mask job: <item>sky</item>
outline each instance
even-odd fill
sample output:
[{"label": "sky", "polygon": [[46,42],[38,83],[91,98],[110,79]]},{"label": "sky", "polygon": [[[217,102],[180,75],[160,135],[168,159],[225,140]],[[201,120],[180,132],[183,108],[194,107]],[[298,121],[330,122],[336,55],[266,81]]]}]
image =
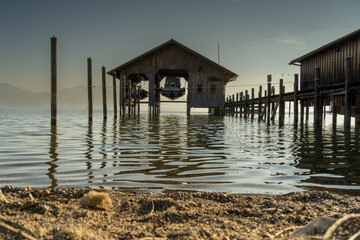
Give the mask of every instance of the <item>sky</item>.
[{"label": "sky", "polygon": [[8,83],[18,87],[36,92],[50,92],[50,38],[56,35],[58,42],[58,89],[68,88],[87,84],[86,58],[93,58],[93,76],[94,86],[101,83],[101,67],[105,66],[109,70],[171,39],[175,40],[216,62],[218,57],[217,45],[220,44],[220,64],[239,75],[236,81],[229,83],[226,92],[231,94],[266,83],[266,75],[272,74],[275,85],[281,77],[290,87],[294,73],[299,73],[299,67],[287,64],[292,60],[360,28],[360,0],[180,0],[0,0],[0,83]]}]

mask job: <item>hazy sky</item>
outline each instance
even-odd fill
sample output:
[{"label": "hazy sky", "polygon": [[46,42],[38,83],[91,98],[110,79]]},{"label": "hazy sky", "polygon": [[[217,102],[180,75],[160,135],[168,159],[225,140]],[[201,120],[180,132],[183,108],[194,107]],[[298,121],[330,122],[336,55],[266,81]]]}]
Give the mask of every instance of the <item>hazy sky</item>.
[{"label": "hazy sky", "polygon": [[292,81],[294,73],[298,72],[298,67],[287,65],[290,61],[320,46],[358,29],[360,25],[360,0],[186,0],[0,0],[0,83],[8,83],[37,92],[50,90],[50,37],[54,35],[58,38],[58,85],[59,89],[81,85],[86,85],[86,58],[90,56],[93,60],[94,85],[100,85],[101,69],[102,64],[109,70],[173,38],[210,59],[217,62],[217,44],[220,43],[221,65],[238,74],[238,80],[228,85],[227,93],[231,93],[242,90],[239,85],[266,83],[266,74],[273,74],[274,83],[281,77],[286,81]]}]

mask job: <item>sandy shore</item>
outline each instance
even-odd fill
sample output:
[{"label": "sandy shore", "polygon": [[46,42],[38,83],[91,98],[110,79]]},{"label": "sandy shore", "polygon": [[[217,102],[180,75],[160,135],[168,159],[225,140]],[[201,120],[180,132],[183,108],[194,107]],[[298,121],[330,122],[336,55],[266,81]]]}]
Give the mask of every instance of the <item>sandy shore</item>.
[{"label": "sandy shore", "polygon": [[[291,233],[317,218],[323,216],[331,217],[335,221],[349,214],[360,214],[360,197],[334,195],[327,192],[300,192],[277,196],[251,195],[230,195],[219,193],[206,193],[202,192],[188,193],[181,192],[177,193],[151,194],[125,192],[109,190],[96,190],[105,193],[96,199],[83,199],[90,189],[68,189],[60,188],[52,190],[25,188],[15,188],[6,186],[1,188],[0,199],[0,239],[225,239],[322,239],[323,232],[313,237],[291,236]],[[360,222],[357,217],[339,227],[330,235],[335,239],[347,239],[360,230]]]}]

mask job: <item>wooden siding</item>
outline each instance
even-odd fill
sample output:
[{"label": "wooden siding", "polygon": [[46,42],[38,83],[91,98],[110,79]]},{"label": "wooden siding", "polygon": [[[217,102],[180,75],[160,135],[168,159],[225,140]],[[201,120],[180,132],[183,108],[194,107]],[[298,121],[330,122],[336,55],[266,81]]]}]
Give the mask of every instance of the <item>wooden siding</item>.
[{"label": "wooden siding", "polygon": [[353,82],[360,82],[360,36],[356,36],[349,39],[337,45],[332,46],[316,54],[301,61],[301,81],[300,85],[302,90],[314,89],[314,76],[316,67],[320,67],[320,87],[327,87],[339,84],[343,84],[345,81],[345,68],[344,70],[345,59],[348,55],[352,57],[352,70]]}]

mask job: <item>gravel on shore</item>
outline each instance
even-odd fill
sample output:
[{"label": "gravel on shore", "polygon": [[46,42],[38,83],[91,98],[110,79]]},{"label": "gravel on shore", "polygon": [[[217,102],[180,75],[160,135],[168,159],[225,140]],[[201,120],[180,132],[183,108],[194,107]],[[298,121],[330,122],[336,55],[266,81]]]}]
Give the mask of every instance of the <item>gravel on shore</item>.
[{"label": "gravel on shore", "polygon": [[[360,214],[360,198],[352,196],[331,194],[327,192],[312,191],[308,192],[297,192],[284,195],[259,195],[227,194],[215,192],[181,192],[154,194],[149,193],[127,192],[112,190],[98,190],[69,188],[41,189],[27,187],[23,188],[5,186],[0,189],[0,239],[175,239],[323,239],[324,232],[314,232],[309,236],[302,235],[292,236],[291,234],[317,218],[325,216],[335,221],[351,214]],[[331,234],[331,239],[360,239],[356,235],[360,228],[360,218],[355,215],[351,216],[355,216],[338,226]]]}]

